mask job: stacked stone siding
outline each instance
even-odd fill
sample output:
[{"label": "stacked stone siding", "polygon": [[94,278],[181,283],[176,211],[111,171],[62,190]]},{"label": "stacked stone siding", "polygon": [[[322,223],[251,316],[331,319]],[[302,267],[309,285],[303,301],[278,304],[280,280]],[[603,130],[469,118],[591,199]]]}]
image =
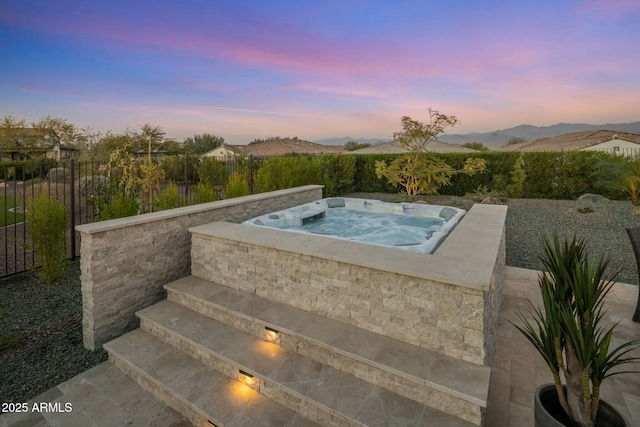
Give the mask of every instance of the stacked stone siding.
[{"label": "stacked stone siding", "polygon": [[[226,223],[214,223],[192,229],[192,275],[306,310],[477,364],[489,364],[495,343],[495,334],[504,266],[504,211],[498,211],[498,224],[489,238],[468,246],[480,245],[484,250],[474,258],[464,259],[464,253],[449,257],[446,249],[440,254],[428,255],[267,229]],[[465,232],[464,228],[474,224],[472,210],[454,232]]]},{"label": "stacked stone siding", "polygon": [[83,327],[85,348],[96,349],[109,340],[137,327],[135,312],[160,300],[166,296],[162,285],[190,274],[191,237],[188,228],[214,221],[225,221],[238,223],[250,218],[322,198],[322,186],[314,185],[227,200],[75,227],[81,234],[81,274],[83,301]]}]

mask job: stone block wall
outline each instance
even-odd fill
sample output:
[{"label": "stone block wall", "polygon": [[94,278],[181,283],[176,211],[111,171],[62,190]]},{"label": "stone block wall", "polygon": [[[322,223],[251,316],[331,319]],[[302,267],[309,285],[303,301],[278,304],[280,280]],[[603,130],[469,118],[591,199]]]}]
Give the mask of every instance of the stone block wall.
[{"label": "stone block wall", "polygon": [[[477,364],[489,364],[495,343],[495,334],[504,266],[504,216],[499,212],[502,221],[489,238],[477,243],[485,249],[475,257],[465,258],[464,253],[449,257],[446,250],[439,254],[428,255],[264,228],[224,223],[215,223],[192,228],[192,275],[303,309]],[[454,232],[465,233],[465,218]],[[466,216],[473,218],[472,211]]]},{"label": "stone block wall", "polygon": [[190,274],[191,262],[191,238],[188,228],[216,220],[238,223],[259,215],[313,201],[322,198],[322,185],[306,186],[175,209],[114,220],[78,226],[76,228],[81,234],[81,274],[83,306],[83,324],[84,346],[89,349],[96,349],[109,340],[137,327],[135,312],[164,298],[166,294],[162,286],[167,283]]}]

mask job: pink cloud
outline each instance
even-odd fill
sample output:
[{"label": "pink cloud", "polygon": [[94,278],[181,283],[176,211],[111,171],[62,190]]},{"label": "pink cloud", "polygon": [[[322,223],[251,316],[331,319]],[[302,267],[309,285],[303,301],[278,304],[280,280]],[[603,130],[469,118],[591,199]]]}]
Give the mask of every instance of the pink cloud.
[{"label": "pink cloud", "polygon": [[381,98],[381,92],[379,87],[378,90],[372,88],[356,87],[352,84],[347,86],[346,84],[317,84],[312,83],[308,84],[301,84],[285,85],[281,87],[284,90],[319,93],[326,94],[331,94],[350,97],[367,98]]},{"label": "pink cloud", "polygon": [[317,74],[352,75],[374,75],[380,77],[394,73],[409,77],[437,76],[443,69],[434,61],[426,61],[410,47],[406,47],[387,42],[382,37],[365,43],[337,37],[325,36],[278,23],[258,22],[255,29],[239,28],[226,35],[223,29],[188,27],[169,21],[150,27],[104,15],[99,21],[75,16],[50,20],[43,16],[33,15],[0,19],[10,25],[18,25],[33,30],[64,34],[83,40],[91,40],[99,46],[120,49],[141,48],[158,52],[191,53],[206,59],[231,61],[242,66],[271,68]]}]

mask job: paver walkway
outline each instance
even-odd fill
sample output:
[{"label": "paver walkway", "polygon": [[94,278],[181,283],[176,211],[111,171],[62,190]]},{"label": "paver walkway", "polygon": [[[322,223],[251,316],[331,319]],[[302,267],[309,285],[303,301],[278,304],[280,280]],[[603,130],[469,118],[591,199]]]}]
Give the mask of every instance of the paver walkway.
[{"label": "paver walkway", "polygon": [[[29,404],[30,410],[34,403],[54,403],[50,409],[65,409],[64,403],[71,403],[72,412],[30,412],[23,414],[3,414],[0,418],[0,427],[52,427],[135,426],[186,427],[191,425],[187,420],[157,400],[128,377],[106,362],[65,382],[33,399]],[[552,378],[543,360],[526,339],[508,321],[518,322],[517,311],[528,311],[530,300],[538,304],[537,271],[507,267],[499,324],[499,339],[491,376],[491,385],[485,427],[533,427],[533,396],[538,385],[551,382]],[[602,397],[624,414],[632,426],[640,425],[640,375],[622,375],[607,379],[602,388]],[[617,339],[640,339],[640,325],[630,320],[635,306],[638,288],[630,285],[616,284],[606,300],[607,322],[619,322]]]}]

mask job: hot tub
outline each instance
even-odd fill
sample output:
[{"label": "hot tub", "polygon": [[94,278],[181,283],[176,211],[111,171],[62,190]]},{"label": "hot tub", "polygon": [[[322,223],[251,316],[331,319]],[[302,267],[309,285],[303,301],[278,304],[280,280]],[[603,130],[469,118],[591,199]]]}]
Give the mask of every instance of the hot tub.
[{"label": "hot tub", "polygon": [[370,244],[394,247],[400,249],[422,253],[433,253],[450,232],[465,214],[465,210],[447,206],[407,203],[387,203],[376,200],[349,198],[327,198],[251,219],[242,223],[247,225],[273,227],[290,232],[317,234],[331,238],[355,241]]}]

